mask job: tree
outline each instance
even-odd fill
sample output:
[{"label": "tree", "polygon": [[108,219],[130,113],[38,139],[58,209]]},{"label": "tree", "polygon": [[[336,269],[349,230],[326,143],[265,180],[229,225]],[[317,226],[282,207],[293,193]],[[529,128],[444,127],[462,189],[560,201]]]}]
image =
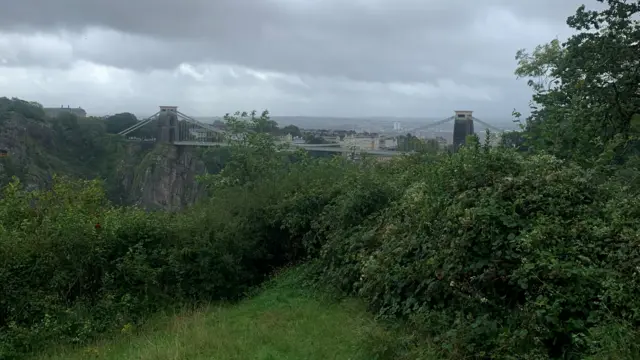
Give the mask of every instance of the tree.
[{"label": "tree", "polygon": [[[255,110],[250,113],[251,118],[250,123],[250,128],[258,133],[265,133],[274,134],[278,132],[278,123],[270,118],[268,110],[264,110],[260,116],[256,116],[256,112]],[[243,114],[246,116],[246,113]]]},{"label": "tree", "polygon": [[521,131],[508,131],[510,132],[505,132],[500,135],[500,145],[504,147],[510,148],[514,148],[522,151],[526,151],[527,149],[525,145],[525,139]]},{"label": "tree", "polygon": [[414,151],[420,153],[437,153],[440,149],[440,145],[436,139],[430,139],[424,140],[414,136],[409,133],[405,136],[399,136],[397,139],[398,143],[397,148],[399,151],[410,152]]},{"label": "tree", "polygon": [[33,101],[27,101],[16,98],[9,99],[3,96],[0,100],[0,113],[7,115],[11,112],[15,112],[21,114],[26,118],[35,120],[43,123],[45,117],[44,110],[41,104]]},{"label": "tree", "polygon": [[283,128],[282,129],[282,133],[285,135],[290,134],[295,137],[299,137],[302,136],[301,130],[296,126],[294,125],[288,125]]},{"label": "tree", "polygon": [[234,115],[226,114],[224,118],[226,125],[229,145],[227,149],[230,156],[225,159],[225,166],[217,175],[209,174],[199,177],[207,189],[212,193],[219,189],[231,186],[250,186],[261,179],[266,178],[280,170],[286,158],[274,141],[272,133],[278,130],[277,123],[270,119],[268,111],[264,110],[260,117],[256,116],[256,110],[250,113],[237,111]]},{"label": "tree", "polygon": [[116,134],[136,124],[138,120],[135,115],[130,113],[126,112],[125,113],[121,113],[110,116],[105,120],[107,133]]},{"label": "tree", "polygon": [[567,21],[568,26],[580,32],[562,44],[557,40],[537,48],[530,54],[521,49],[517,54],[518,65],[516,76],[530,79],[528,83],[533,88],[532,114],[527,120],[525,127],[528,144],[535,149],[544,149],[558,156],[586,163],[591,163],[612,152],[618,155],[628,149],[628,143],[634,136],[631,120],[640,107],[640,25],[634,18],[640,11],[639,1],[606,0],[607,8],[601,11],[587,10],[582,6]]},{"label": "tree", "polygon": [[309,133],[305,133],[303,136],[305,143],[310,144],[325,144],[329,142],[324,139],[324,138],[313,135],[315,134]]}]

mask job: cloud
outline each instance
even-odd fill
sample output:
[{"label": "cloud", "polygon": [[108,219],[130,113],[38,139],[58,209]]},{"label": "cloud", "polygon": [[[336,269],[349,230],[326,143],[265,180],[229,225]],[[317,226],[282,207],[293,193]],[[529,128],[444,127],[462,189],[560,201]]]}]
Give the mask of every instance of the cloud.
[{"label": "cloud", "polygon": [[[491,116],[507,116],[514,106],[525,107],[530,94],[525,85],[514,78],[514,54],[519,48],[532,46],[569,34],[564,21],[582,1],[521,0],[516,2],[504,0],[355,0],[351,1],[325,0],[127,0],[98,1],[66,0],[21,0],[7,3],[0,14],[0,77],[21,79],[24,83],[11,90],[21,92],[28,98],[55,99],[72,96],[103,111],[125,104],[138,108],[145,104],[159,104],[164,96],[189,105],[198,113],[232,111],[236,108],[269,107],[273,113],[343,115],[420,115],[434,112],[446,116],[455,108],[472,107]],[[107,95],[114,102],[106,105],[98,99]],[[56,85],[44,79],[55,79]]]}]

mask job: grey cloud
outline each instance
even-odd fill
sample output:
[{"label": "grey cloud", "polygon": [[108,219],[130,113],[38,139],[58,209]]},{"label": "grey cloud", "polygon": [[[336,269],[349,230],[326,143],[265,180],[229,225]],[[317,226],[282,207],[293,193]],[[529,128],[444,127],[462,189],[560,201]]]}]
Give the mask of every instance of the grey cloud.
[{"label": "grey cloud", "polygon": [[264,30],[272,30],[275,34],[282,30],[303,30],[303,34],[309,35],[309,29],[325,31],[335,31],[344,35],[371,37],[376,35],[393,37],[394,34],[405,34],[407,30],[423,28],[427,23],[449,28],[453,25],[457,26],[491,6],[508,8],[520,16],[547,19],[562,20],[582,2],[577,0],[562,1],[552,0],[524,1],[500,0],[471,1],[465,0],[404,0],[382,1],[355,1],[329,0],[310,2],[274,0],[129,0],[95,1],[73,0],[23,0],[6,2],[0,15],[0,27],[7,28],[30,27],[40,29],[50,29],[64,27],[75,29],[97,25],[128,32],[178,38],[203,36],[209,39],[213,37],[220,39],[228,38],[229,32],[242,33],[245,38],[264,35]]},{"label": "grey cloud", "polygon": [[[300,77],[302,83],[270,78],[276,90],[291,94],[297,107],[318,108],[349,106],[344,102],[357,100],[373,107],[406,107],[408,112],[431,106],[426,95],[395,95],[385,98],[367,98],[383,90],[393,94],[390,83],[422,83],[445,86],[447,81],[484,91],[473,98],[460,95],[458,104],[496,110],[495,102],[501,102],[500,112],[511,110],[508,102],[524,103],[529,95],[523,84],[517,85],[512,75],[515,66],[514,55],[517,48],[534,46],[557,35],[566,35],[565,18],[573,13],[583,0],[329,0],[319,1],[283,0],[55,0],[5,1],[0,12],[0,31],[22,33],[38,31],[61,32],[62,37],[72,42],[72,57],[139,71],[174,68],[181,63],[213,63],[235,65],[267,71],[275,71]],[[255,79],[245,73],[240,76],[225,75],[221,80],[225,86],[246,86]],[[44,57],[25,51],[13,55],[15,67],[33,64]],[[65,66],[70,57],[60,57],[47,65]],[[313,104],[304,105],[305,99],[313,98]],[[508,11],[518,18],[507,18]],[[519,28],[524,21],[529,28]],[[73,36],[83,32],[83,37]]]},{"label": "grey cloud", "polygon": [[[176,72],[163,71],[139,72],[108,70],[106,75],[100,67],[86,63],[74,65],[71,71],[39,68],[27,69],[0,67],[0,89],[11,89],[11,95],[38,101],[49,106],[68,103],[82,106],[92,114],[99,115],[124,111],[130,111],[142,116],[154,113],[158,104],[177,104],[185,113],[195,116],[206,116],[238,110],[262,109],[267,108],[274,114],[282,115],[369,116],[406,116],[435,119],[450,116],[454,108],[473,108],[479,118],[507,117],[514,103],[523,102],[511,90],[506,98],[495,91],[501,85],[493,83],[486,89],[474,89],[456,88],[448,81],[421,89],[422,84],[414,84],[418,89],[411,89],[413,85],[357,82],[344,78],[339,79],[307,76],[300,77],[276,74],[260,74],[246,68],[203,65],[183,66]],[[482,100],[478,95],[486,92],[492,97],[492,101]],[[452,96],[452,91],[460,91],[459,96]],[[434,96],[434,91],[439,91],[438,96]],[[95,82],[95,76],[102,79]]]},{"label": "grey cloud", "polygon": [[0,37],[0,59],[4,66],[13,66],[18,67],[33,66],[56,67],[67,67],[73,60],[73,47],[69,43],[39,34],[32,36],[24,36],[20,34],[15,34],[7,36]]},{"label": "grey cloud", "polygon": [[[170,68],[182,62],[211,60],[270,70],[333,76],[343,75],[356,80],[373,81],[432,81],[433,74],[419,69],[429,66],[441,73],[454,73],[462,66],[462,60],[471,58],[480,63],[492,63],[499,54],[503,62],[511,61],[516,48],[532,44],[504,43],[478,40],[469,27],[473,20],[485,16],[489,8],[507,8],[524,17],[556,21],[570,14],[578,4],[577,0],[554,1],[548,0],[531,1],[493,0],[479,1],[457,0],[320,1],[311,3],[296,1],[270,0],[129,0],[94,1],[78,0],[24,0],[7,2],[0,14],[0,28],[12,30],[65,28],[79,31],[88,27],[100,26],[131,35],[112,35],[106,44],[87,36],[84,44],[76,44],[78,53],[92,60],[135,69]],[[141,44],[136,42],[140,37],[148,39]]]}]

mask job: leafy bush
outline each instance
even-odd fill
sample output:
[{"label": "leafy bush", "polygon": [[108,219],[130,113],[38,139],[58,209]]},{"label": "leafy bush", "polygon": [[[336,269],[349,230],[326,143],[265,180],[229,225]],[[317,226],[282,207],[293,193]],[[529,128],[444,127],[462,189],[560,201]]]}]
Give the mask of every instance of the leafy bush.
[{"label": "leafy bush", "polygon": [[[277,154],[265,138],[257,137],[241,152],[233,153],[223,173],[210,177],[211,199],[181,213],[167,214],[109,205],[99,183],[56,179],[51,190],[25,192],[16,181],[5,189],[0,206],[0,356],[10,358],[54,341],[85,342],[97,333],[117,329],[164,306],[218,299],[236,299],[279,267],[309,258],[316,264],[315,279],[361,297],[383,317],[408,319],[419,336],[441,345],[440,354],[450,358],[477,357],[506,358],[558,358],[607,357],[615,350],[620,358],[638,355],[636,323],[640,307],[635,296],[639,289],[637,270],[640,202],[616,181],[605,181],[601,171],[587,170],[549,155],[525,155],[511,149],[474,145],[454,155],[417,155],[383,163],[368,160],[358,164],[339,158],[314,160],[302,155],[293,163]],[[417,340],[415,352],[405,356],[416,358],[421,350]],[[256,162],[255,154],[271,158]],[[259,151],[267,143],[269,151]]]},{"label": "leafy bush", "polygon": [[[635,249],[639,233],[635,223],[640,202],[624,198],[624,192],[600,185],[594,179],[594,173],[546,155],[525,157],[511,150],[467,150],[422,169],[422,179],[416,181],[389,207],[355,223],[350,223],[340,232],[329,235],[319,258],[322,279],[364,298],[384,316],[409,318],[430,337],[443,344],[442,353],[454,358],[483,354],[496,358],[577,358],[600,350],[602,343],[597,334],[612,324],[636,324],[640,302],[634,299],[638,284],[635,267],[640,259]],[[344,207],[384,190],[389,185],[368,183],[364,194],[353,185],[350,193],[336,198]],[[325,220],[326,227],[332,227],[354,214],[328,205],[327,211],[335,217]]]},{"label": "leafy bush", "polygon": [[[212,198],[182,213],[147,212],[133,207],[115,207],[108,202],[100,182],[55,178],[50,189],[27,191],[17,179],[5,188],[0,199],[0,343],[0,358],[13,358],[53,342],[86,342],[97,333],[118,329],[127,323],[139,321],[151,312],[165,306],[221,299],[236,299],[278,267],[301,259],[305,254],[300,233],[284,225],[290,219],[283,199],[290,199],[311,180],[322,183],[321,171],[309,172],[313,176],[300,176],[313,162],[305,156],[298,157],[299,165],[291,164],[291,157],[278,153],[270,137],[258,132],[231,149],[233,155],[223,173],[210,176],[213,189]],[[334,169],[324,179],[340,177],[341,165],[327,162],[323,169]],[[269,123],[264,113],[257,123]]]},{"label": "leafy bush", "polygon": [[[161,307],[193,302],[238,298],[253,285],[260,282],[274,269],[292,260],[289,248],[278,240],[288,236],[284,230],[274,226],[264,211],[273,197],[273,192],[253,197],[241,188],[228,189],[215,198],[216,202],[205,204],[180,214],[149,212],[134,208],[114,207],[107,202],[100,183],[95,181],[80,181],[56,178],[52,189],[26,192],[17,180],[5,188],[0,203],[0,337],[0,358],[14,358],[52,342],[85,342],[97,333],[118,329],[130,322],[134,323]],[[250,200],[242,203],[243,196]]]}]

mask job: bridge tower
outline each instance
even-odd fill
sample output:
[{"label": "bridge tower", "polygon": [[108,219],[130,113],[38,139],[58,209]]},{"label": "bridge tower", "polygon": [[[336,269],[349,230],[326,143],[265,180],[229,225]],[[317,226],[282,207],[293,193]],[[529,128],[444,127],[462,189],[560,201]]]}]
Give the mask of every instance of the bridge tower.
[{"label": "bridge tower", "polygon": [[156,138],[156,142],[161,143],[173,143],[178,140],[178,115],[177,106],[160,106],[160,111],[157,122],[158,129]]},{"label": "bridge tower", "polygon": [[474,134],[474,123],[472,115],[473,111],[465,110],[459,110],[455,112],[454,120],[453,143],[454,151],[457,151],[465,142],[466,136]]}]

